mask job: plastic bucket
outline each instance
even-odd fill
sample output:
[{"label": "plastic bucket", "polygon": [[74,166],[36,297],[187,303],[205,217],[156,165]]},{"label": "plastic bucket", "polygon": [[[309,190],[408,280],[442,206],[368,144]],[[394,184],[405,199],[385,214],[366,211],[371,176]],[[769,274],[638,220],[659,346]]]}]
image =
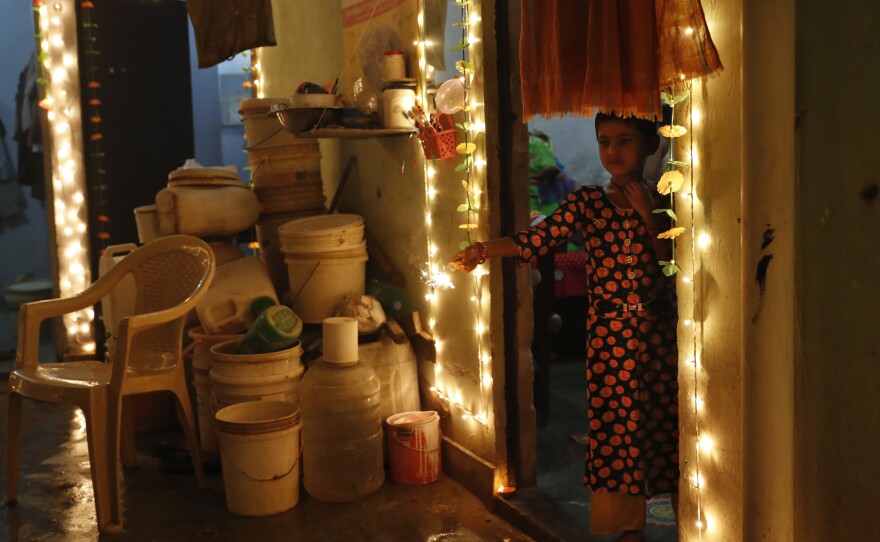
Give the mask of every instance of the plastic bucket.
[{"label": "plastic bucket", "polygon": [[287,270],[279,238],[279,228],[284,224],[293,220],[317,214],[323,214],[323,210],[267,215],[262,215],[256,227],[256,233],[259,244],[260,255],[265,265],[276,292],[280,295],[286,292],[289,287]]},{"label": "plastic bucket", "polygon": [[410,484],[423,484],[433,482],[438,479],[441,467],[439,415],[436,411],[414,411],[399,413],[388,417],[386,430],[392,478],[399,483]]},{"label": "plastic bucket", "polygon": [[[320,178],[320,162],[321,156],[318,141],[313,139],[297,140],[290,134],[283,130],[287,137],[293,138],[293,143],[277,145],[260,145],[256,147],[251,146],[249,137],[248,159],[254,185],[259,186],[274,184],[285,180],[274,176],[285,175],[290,180],[289,174],[294,174],[295,179]],[[269,119],[279,128],[280,124],[273,114]]]},{"label": "plastic bucket", "polygon": [[283,213],[315,211],[324,211],[326,201],[323,192],[323,187],[319,184],[293,188],[287,186],[264,188],[254,188],[255,193],[262,206],[262,212],[269,215]]},{"label": "plastic bucket", "polygon": [[212,366],[211,370],[215,375],[230,378],[251,378],[291,373],[299,371],[302,367],[301,356],[303,351],[299,341],[289,348],[274,352],[255,354],[235,354],[234,350],[238,346],[240,339],[215,344],[211,349]]},{"label": "plastic bucket", "polygon": [[320,323],[326,318],[332,316],[336,306],[343,297],[349,294],[363,294],[365,290],[365,263],[369,257],[365,253],[354,257],[311,260],[292,258],[284,258],[288,268],[291,301],[291,307],[304,323]]},{"label": "plastic bucket", "polygon": [[246,402],[227,407],[217,412],[216,421],[221,453],[221,458],[227,507],[231,513],[244,516],[266,516],[281,513],[295,507],[299,500],[300,466],[300,437],[301,427],[298,407],[287,402],[272,401],[268,402]]},{"label": "plastic bucket", "polygon": [[209,374],[214,412],[229,405],[252,401],[284,401],[299,405],[299,385],[305,369],[300,360],[302,349],[299,343],[286,350],[262,354],[237,355],[232,353],[239,341],[235,340],[214,345],[211,350],[212,366]]},{"label": "plastic bucket", "polygon": [[279,229],[279,240],[283,251],[287,253],[311,253],[337,250],[362,243],[364,239],[364,223],[361,216],[350,214],[326,214],[294,220],[283,225]]},{"label": "plastic bucket", "polygon": [[134,209],[138,239],[141,244],[146,244],[163,236],[159,230],[159,223],[156,204],[136,207]]},{"label": "plastic bucket", "polygon": [[187,332],[192,341],[192,361],[193,385],[195,389],[200,443],[202,451],[208,454],[215,454],[218,450],[218,446],[214,418],[214,410],[211,395],[211,385],[209,375],[212,363],[210,352],[211,347],[216,344],[232,340],[241,340],[244,336],[243,334],[231,335],[214,335],[206,333],[202,327],[196,327]]}]

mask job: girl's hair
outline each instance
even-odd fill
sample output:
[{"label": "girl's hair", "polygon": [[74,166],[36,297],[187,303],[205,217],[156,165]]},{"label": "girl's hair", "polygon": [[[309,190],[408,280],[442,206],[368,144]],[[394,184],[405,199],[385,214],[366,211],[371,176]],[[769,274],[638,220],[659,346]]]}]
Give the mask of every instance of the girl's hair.
[{"label": "girl's hair", "polygon": [[636,116],[622,117],[614,114],[596,113],[595,118],[595,127],[597,135],[600,124],[604,122],[612,121],[621,122],[636,129],[643,137],[644,141],[648,142],[657,135],[657,122],[650,120],[634,117]]}]

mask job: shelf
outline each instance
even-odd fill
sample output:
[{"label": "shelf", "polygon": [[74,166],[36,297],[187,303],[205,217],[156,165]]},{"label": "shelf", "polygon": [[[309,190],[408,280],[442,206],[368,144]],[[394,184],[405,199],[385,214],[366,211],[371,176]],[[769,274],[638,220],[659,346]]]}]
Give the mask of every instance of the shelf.
[{"label": "shelf", "polygon": [[317,138],[340,139],[361,139],[407,135],[416,135],[417,131],[406,129],[362,129],[335,127],[313,129],[296,135],[299,138]]}]

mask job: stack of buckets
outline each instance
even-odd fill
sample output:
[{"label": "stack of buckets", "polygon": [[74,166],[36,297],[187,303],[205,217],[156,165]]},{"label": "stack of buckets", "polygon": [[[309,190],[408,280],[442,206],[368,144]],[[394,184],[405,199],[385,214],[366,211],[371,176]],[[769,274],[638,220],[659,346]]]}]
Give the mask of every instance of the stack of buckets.
[{"label": "stack of buckets", "polygon": [[191,345],[192,353],[192,360],[193,382],[195,388],[200,442],[202,452],[209,455],[216,455],[218,449],[214,417],[215,411],[211,394],[211,385],[209,375],[212,363],[211,354],[211,348],[218,343],[234,340],[240,340],[245,336],[241,334],[232,335],[208,334],[201,326],[188,331],[189,337],[194,341]]},{"label": "stack of buckets", "polygon": [[334,309],[345,296],[351,294],[363,294],[365,289],[365,263],[368,259],[364,231],[364,222],[360,216],[351,214],[334,214],[302,218],[285,223],[279,230],[279,241],[287,267],[292,309],[306,323],[321,323],[326,318],[333,316]]},{"label": "stack of buckets", "polygon": [[288,286],[287,275],[278,239],[278,228],[284,223],[299,217],[325,213],[325,202],[320,167],[321,156],[318,141],[314,139],[298,139],[283,129],[277,118],[270,113],[273,106],[286,105],[288,100],[281,98],[242,99],[239,112],[245,125],[245,134],[253,188],[263,208],[256,230],[261,254],[278,294],[285,292]]}]

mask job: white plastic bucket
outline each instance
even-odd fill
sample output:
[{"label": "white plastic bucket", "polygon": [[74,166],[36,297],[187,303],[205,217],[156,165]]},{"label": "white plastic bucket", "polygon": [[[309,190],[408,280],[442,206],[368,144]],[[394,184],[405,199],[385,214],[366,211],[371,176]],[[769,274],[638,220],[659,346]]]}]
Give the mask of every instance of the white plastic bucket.
[{"label": "white plastic bucket", "polygon": [[229,405],[253,401],[283,401],[299,405],[299,386],[305,369],[300,360],[302,349],[298,342],[294,347],[282,351],[263,354],[236,355],[232,353],[239,341],[229,341],[212,346],[211,352],[212,366],[209,374],[214,413]]},{"label": "white plastic bucket", "polygon": [[203,328],[199,327],[188,331],[189,337],[193,340],[192,349],[192,361],[193,383],[196,394],[196,402],[200,443],[201,449],[205,454],[217,454],[218,446],[214,417],[214,408],[212,400],[210,379],[209,374],[212,364],[210,348],[215,344],[232,340],[237,341],[243,338],[244,334],[230,335],[214,335],[206,333]]},{"label": "white plastic bucket", "polygon": [[231,513],[244,516],[266,516],[281,513],[295,507],[299,500],[300,466],[300,437],[301,427],[298,407],[287,402],[273,401],[269,402],[246,402],[227,407],[217,412],[216,417],[227,506]]},{"label": "white plastic bucket", "polygon": [[241,101],[239,107],[239,113],[244,124],[246,141],[249,148],[285,145],[294,145],[298,142],[293,135],[284,130],[275,115],[270,113],[272,105],[287,105],[288,100],[284,98],[246,98]]},{"label": "white plastic bucket", "polygon": [[314,260],[308,259],[285,258],[288,269],[292,310],[306,323],[321,323],[325,318],[333,316],[334,309],[341,299],[349,294],[363,294],[365,290],[365,263],[368,258],[364,252],[362,255],[348,258],[338,258]]},{"label": "white plastic bucket", "polygon": [[141,244],[146,244],[163,236],[159,230],[159,223],[156,204],[136,207],[135,206],[134,210],[138,239]]},{"label": "white plastic bucket", "polygon": [[283,252],[290,254],[323,252],[349,248],[363,243],[364,237],[364,223],[362,217],[352,214],[326,214],[294,220],[283,225],[279,229],[279,240]]},{"label": "white plastic bucket", "polygon": [[436,481],[439,477],[441,466],[439,416],[436,411],[414,411],[399,413],[388,417],[386,430],[392,478],[399,483],[410,484],[423,484]]}]

